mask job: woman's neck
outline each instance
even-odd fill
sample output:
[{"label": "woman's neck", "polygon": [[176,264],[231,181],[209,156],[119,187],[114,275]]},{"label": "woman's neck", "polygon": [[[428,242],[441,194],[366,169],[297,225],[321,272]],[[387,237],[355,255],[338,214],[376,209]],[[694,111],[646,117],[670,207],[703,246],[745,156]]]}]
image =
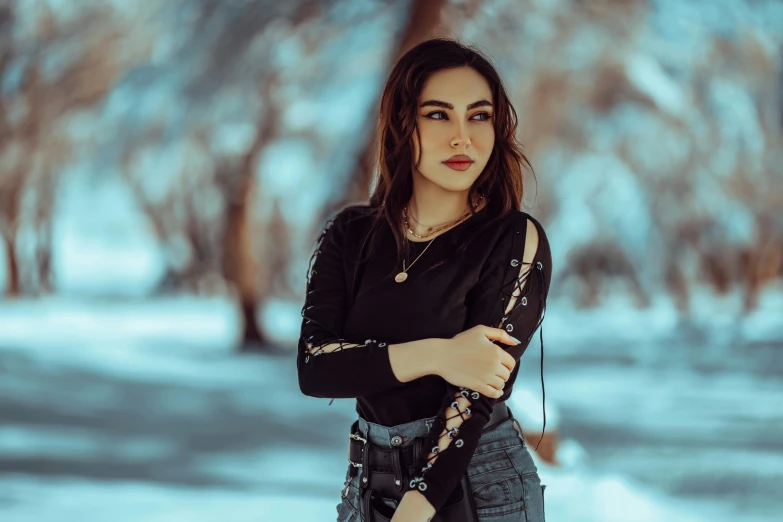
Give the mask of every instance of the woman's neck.
[{"label": "woman's neck", "polygon": [[[413,229],[419,228],[436,227],[441,226],[458,219],[470,211],[470,206],[467,201],[467,193],[460,193],[448,198],[440,197],[436,198],[414,193],[408,204],[409,223]],[[486,203],[483,199],[479,199],[476,211],[481,210]]]}]

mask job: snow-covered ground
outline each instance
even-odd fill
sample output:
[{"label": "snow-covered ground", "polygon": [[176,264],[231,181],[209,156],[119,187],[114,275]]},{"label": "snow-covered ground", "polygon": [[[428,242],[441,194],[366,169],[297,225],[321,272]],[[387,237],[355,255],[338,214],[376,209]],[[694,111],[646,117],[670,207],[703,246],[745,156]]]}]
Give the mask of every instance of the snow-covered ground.
[{"label": "snow-covered ground", "polygon": [[[262,315],[279,345],[264,355],[235,355],[233,347],[238,337],[236,308],[226,300],[90,301],[56,300],[0,302],[0,520],[7,521],[315,521],[334,520],[345,470],[345,433],[355,415],[352,401],[302,397],[297,387],[290,329],[274,327],[296,323],[299,309],[292,303],[271,303]],[[563,440],[559,469],[537,462],[546,491],[548,521],[771,521],[783,508],[779,485],[783,475],[783,387],[780,338],[774,338],[767,307],[746,320],[767,324],[763,341],[733,336],[731,343],[691,333],[679,337],[672,322],[666,330],[663,309],[619,315],[620,305],[609,303],[602,310],[583,315],[554,300],[544,322],[546,402],[553,410],[546,429],[558,426]],[[522,362],[513,411],[531,427],[541,405],[527,406],[522,395],[540,397],[538,334]],[[633,338],[632,333],[647,323],[654,334]],[[709,332],[719,332],[720,314],[713,314]],[[600,324],[619,325],[602,334]],[[773,293],[763,303],[775,303]]]}]

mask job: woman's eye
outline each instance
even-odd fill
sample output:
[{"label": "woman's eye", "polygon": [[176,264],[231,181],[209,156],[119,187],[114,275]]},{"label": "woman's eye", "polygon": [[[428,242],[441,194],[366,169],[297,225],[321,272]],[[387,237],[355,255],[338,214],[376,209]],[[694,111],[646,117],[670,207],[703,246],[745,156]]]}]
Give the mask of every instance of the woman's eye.
[{"label": "woman's eye", "polygon": [[[425,116],[428,118],[436,120],[447,119],[445,112],[441,111],[436,111],[428,114]],[[434,118],[433,116],[439,114],[444,116],[444,118]]]},{"label": "woman's eye", "polygon": [[[426,115],[427,118],[435,120],[448,120],[447,114],[443,111],[435,111]],[[482,112],[474,115],[471,119],[473,119],[477,116],[483,116],[485,117],[480,119],[476,121],[486,121],[490,119],[491,115],[486,112]],[[435,118],[434,115],[442,115],[444,118]]]}]

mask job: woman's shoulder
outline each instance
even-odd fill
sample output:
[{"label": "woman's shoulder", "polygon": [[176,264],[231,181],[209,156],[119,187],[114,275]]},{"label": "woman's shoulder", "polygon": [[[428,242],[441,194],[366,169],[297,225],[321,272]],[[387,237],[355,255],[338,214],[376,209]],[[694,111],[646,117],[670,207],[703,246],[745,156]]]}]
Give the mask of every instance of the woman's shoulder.
[{"label": "woman's shoulder", "polygon": [[498,253],[507,251],[507,248],[511,248],[511,244],[518,244],[518,238],[524,238],[524,250],[530,249],[536,251],[543,257],[548,256],[550,250],[548,237],[544,228],[539,220],[526,211],[513,209],[502,217],[500,228],[496,243],[499,248],[493,249]]},{"label": "woman's shoulder", "polygon": [[531,231],[531,227],[535,227],[540,236],[546,236],[544,228],[538,219],[527,212],[522,210],[513,209],[502,215],[496,222],[496,226],[500,233],[500,239],[523,233],[527,236],[526,231]]},{"label": "woman's shoulder", "polygon": [[547,274],[551,269],[551,250],[549,240],[546,232],[543,226],[539,220],[525,211],[519,210],[515,210],[511,219],[514,226],[510,227],[518,234],[524,234],[525,239],[524,248],[524,252],[534,251],[534,259],[540,262],[547,267]]},{"label": "woman's shoulder", "polygon": [[357,222],[366,223],[378,216],[378,209],[366,203],[361,204],[350,204],[345,206],[336,213],[333,219],[342,226],[350,226],[355,225]]},{"label": "woman's shoulder", "polygon": [[337,234],[343,237],[347,236],[352,237],[356,234],[367,230],[369,226],[377,215],[377,209],[367,204],[348,204],[331,213],[325,224],[324,228],[327,229],[334,227]]},{"label": "woman's shoulder", "polygon": [[538,219],[526,211],[514,209],[509,211],[506,217],[512,224],[517,226],[521,224],[526,225],[527,221],[530,220],[539,227],[541,225]]}]

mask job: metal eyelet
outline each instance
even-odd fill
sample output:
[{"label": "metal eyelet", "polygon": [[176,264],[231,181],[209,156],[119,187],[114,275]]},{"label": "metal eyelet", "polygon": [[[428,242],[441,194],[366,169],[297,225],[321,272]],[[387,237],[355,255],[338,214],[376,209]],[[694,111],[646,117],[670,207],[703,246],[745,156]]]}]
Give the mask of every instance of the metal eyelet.
[{"label": "metal eyelet", "polygon": [[432,453],[436,454],[439,453],[439,448],[438,446],[434,446],[430,453]]},{"label": "metal eyelet", "polygon": [[458,410],[458,405],[459,407],[458,401],[454,401],[451,405],[452,408],[456,410]]},{"label": "metal eyelet", "polygon": [[469,398],[470,394],[468,390],[462,390],[460,393],[463,397],[468,398]]},{"label": "metal eyelet", "polygon": [[468,415],[470,415],[471,411],[469,407],[466,407],[464,413]]},{"label": "metal eyelet", "polygon": [[536,264],[536,266],[539,270],[543,268],[543,266],[541,262],[539,260]]},{"label": "metal eyelet", "polygon": [[424,482],[420,482],[418,485],[418,489],[421,491],[425,491],[427,488],[427,484]]},{"label": "metal eyelet", "polygon": [[525,296],[523,296],[521,300],[521,304],[524,306],[526,306],[527,302],[527,297]]},{"label": "metal eyelet", "polygon": [[382,342],[378,344],[379,348],[380,346],[381,348],[386,346],[386,343],[384,342]]},{"label": "metal eyelet", "polygon": [[510,263],[512,265],[510,266],[517,267],[519,265],[519,261],[516,259],[512,259]]},{"label": "metal eyelet", "polygon": [[398,479],[395,480],[395,485],[399,486],[400,484],[401,486],[401,481]]},{"label": "metal eyelet", "polygon": [[474,392],[471,394],[471,398],[475,400],[479,399],[479,394],[478,392]]},{"label": "metal eyelet", "polygon": [[306,356],[305,361],[305,363],[309,362],[309,360],[310,356],[308,356],[310,355]]},{"label": "metal eyelet", "polygon": [[509,323],[510,324],[506,325],[506,331],[510,332],[513,331],[513,324]]},{"label": "metal eyelet", "polygon": [[461,447],[465,444],[464,443],[462,439],[457,439],[454,443],[456,447],[460,448]]}]

